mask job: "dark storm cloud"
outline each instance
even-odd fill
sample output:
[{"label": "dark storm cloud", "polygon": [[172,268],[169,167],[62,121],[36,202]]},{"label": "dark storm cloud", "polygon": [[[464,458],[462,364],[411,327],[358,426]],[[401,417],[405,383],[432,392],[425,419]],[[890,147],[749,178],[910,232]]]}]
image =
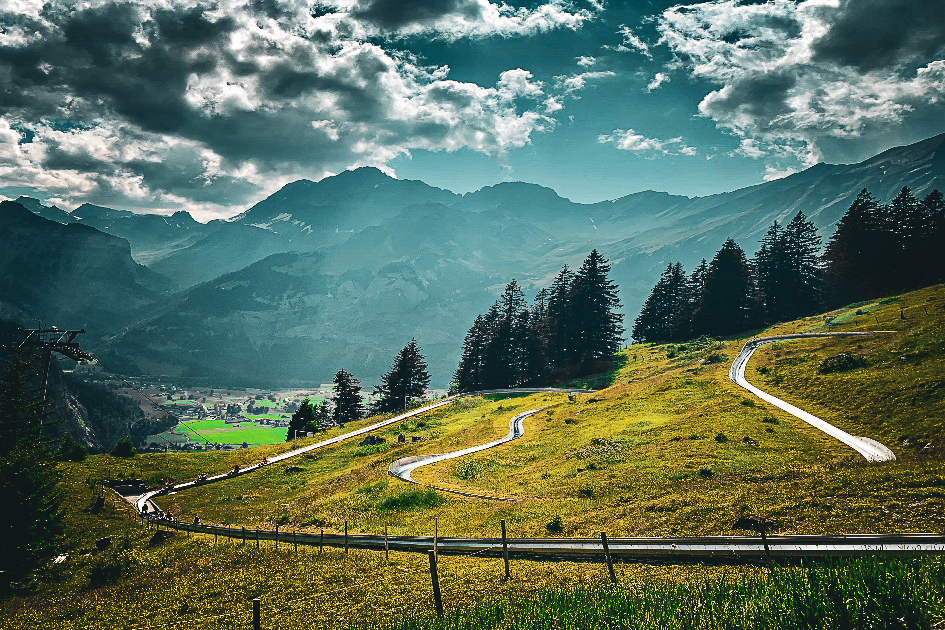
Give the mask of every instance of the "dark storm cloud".
[{"label": "dark storm cloud", "polygon": [[742,115],[750,115],[754,120],[775,121],[784,113],[790,110],[786,102],[797,82],[797,76],[789,72],[770,72],[762,74],[747,76],[734,81],[714,99],[705,113],[715,115],[721,112],[738,112]]},{"label": "dark storm cloud", "polygon": [[815,60],[833,61],[865,71],[880,69],[905,67],[913,70],[933,59],[942,59],[945,54],[945,3],[940,0],[848,0],[843,3],[835,21],[826,35],[816,43],[813,49]]},{"label": "dark storm cloud", "polygon": [[[214,56],[200,52],[202,48],[217,46],[234,26],[229,17],[211,22],[200,7],[178,12],[158,9],[144,23],[138,9],[132,5],[115,3],[77,11],[59,10],[46,13],[57,27],[24,47],[0,47],[0,93],[19,96],[4,99],[0,104],[6,110],[22,110],[23,118],[35,120],[64,108],[63,96],[68,95],[74,116],[91,119],[102,114],[103,106],[143,129],[156,132],[174,132],[186,123],[190,109],[183,99],[188,76],[192,73],[209,72],[216,64]],[[147,36],[147,46],[140,37]]]},{"label": "dark storm cloud", "polygon": [[372,23],[382,29],[393,31],[414,24],[423,25],[430,24],[444,17],[453,15],[470,20],[475,20],[481,17],[481,8],[475,0],[359,0],[350,11],[351,16],[357,19]]}]

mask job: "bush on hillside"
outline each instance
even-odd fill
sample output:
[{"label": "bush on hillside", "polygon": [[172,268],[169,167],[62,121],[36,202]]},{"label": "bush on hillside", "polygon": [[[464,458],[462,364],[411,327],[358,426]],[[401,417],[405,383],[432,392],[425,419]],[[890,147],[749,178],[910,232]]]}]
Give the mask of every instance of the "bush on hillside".
[{"label": "bush on hillside", "polygon": [[826,358],[820,363],[819,370],[823,374],[839,372],[844,372],[868,366],[868,362],[865,358],[849,353],[842,353],[837,355]]}]

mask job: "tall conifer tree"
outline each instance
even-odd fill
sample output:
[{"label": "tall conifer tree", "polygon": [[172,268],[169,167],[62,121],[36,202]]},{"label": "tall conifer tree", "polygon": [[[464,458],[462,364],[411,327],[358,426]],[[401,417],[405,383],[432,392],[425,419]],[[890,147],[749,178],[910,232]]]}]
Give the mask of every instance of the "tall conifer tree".
[{"label": "tall conifer tree", "polygon": [[424,358],[414,338],[396,356],[389,372],[382,377],[382,384],[378,389],[378,397],[374,407],[381,412],[395,411],[406,407],[409,399],[422,398],[429,386],[430,378]]},{"label": "tall conifer tree", "polygon": [[609,278],[610,266],[604,257],[594,248],[575,275],[571,306],[571,316],[574,323],[575,336],[579,361],[592,360],[612,355],[620,348],[624,329],[622,323],[623,315],[617,312],[620,306],[616,285]]},{"label": "tall conifer tree", "polygon": [[333,414],[332,418],[335,424],[342,426],[346,423],[361,419],[364,413],[363,400],[361,393],[360,382],[342,368],[336,374],[333,380]]}]

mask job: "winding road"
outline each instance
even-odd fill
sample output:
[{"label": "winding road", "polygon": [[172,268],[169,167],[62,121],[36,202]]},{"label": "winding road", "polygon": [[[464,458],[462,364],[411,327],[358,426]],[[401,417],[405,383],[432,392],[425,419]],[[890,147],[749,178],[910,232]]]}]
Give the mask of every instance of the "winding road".
[{"label": "winding road", "polygon": [[[776,557],[788,562],[801,558],[823,557],[945,553],[945,535],[925,533],[905,534],[859,534],[835,536],[768,536],[767,544],[755,537],[732,536],[669,538],[610,538],[609,552],[598,538],[522,539],[401,537],[293,532],[236,528],[222,526],[160,521],[147,514],[149,522],[177,529],[238,539],[280,541],[288,543],[369,549],[425,552],[434,546],[443,554],[499,556],[504,546],[518,557],[572,560],[603,560],[610,556],[625,561],[672,563],[694,562],[716,564],[755,562]],[[831,333],[827,334],[802,334],[760,338],[748,341],[731,365],[729,376],[736,384],[854,448],[870,461],[887,461],[896,458],[888,448],[867,438],[853,436],[751,385],[745,378],[745,370],[752,353],[762,345],[776,341],[839,335],[866,335],[875,333]],[[409,474],[418,467],[488,449],[521,437],[524,432],[523,420],[545,408],[541,407],[518,414],[511,419],[509,434],[499,440],[444,454],[400,458],[390,465],[389,475],[414,484]],[[270,458],[270,462],[282,461],[313,450],[335,444],[451,403],[454,396],[354,431]],[[138,513],[154,496],[231,478],[231,473],[165,488],[132,498]],[[476,393],[526,393],[573,390],[540,389],[536,390],[502,390]],[[458,493],[475,497],[510,501],[504,497]],[[246,474],[261,467],[257,465],[242,469],[238,474]],[[436,488],[448,492],[458,491]]]},{"label": "winding road", "polygon": [[388,470],[389,475],[403,481],[428,487],[445,492],[458,494],[469,497],[511,501],[516,499],[514,498],[469,493],[420,483],[411,478],[411,472],[417,468],[484,450],[509,442],[524,435],[524,419],[546,408],[540,407],[513,416],[510,421],[510,431],[505,437],[491,442],[444,454],[436,454],[421,456],[412,456],[401,458],[392,462]]},{"label": "winding road", "polygon": [[751,356],[760,346],[773,342],[800,339],[839,336],[871,336],[883,331],[874,332],[846,332],[799,334],[773,336],[752,339],[746,342],[730,367],[729,376],[732,381],[764,400],[789,413],[854,449],[869,461],[878,462],[896,460],[895,455],[888,447],[870,438],[854,436],[795,406],[755,387],[748,382],[745,376],[746,367]]}]

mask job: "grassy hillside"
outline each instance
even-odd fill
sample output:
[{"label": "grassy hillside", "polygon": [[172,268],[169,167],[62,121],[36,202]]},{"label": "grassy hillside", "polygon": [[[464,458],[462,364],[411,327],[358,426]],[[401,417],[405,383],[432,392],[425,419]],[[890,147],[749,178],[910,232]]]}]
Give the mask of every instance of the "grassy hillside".
[{"label": "grassy hillside", "polygon": [[[381,532],[386,522],[392,534],[431,535],[436,521],[441,535],[495,536],[505,518],[512,536],[593,535],[606,530],[610,536],[730,534],[732,521],[744,513],[764,514],[780,521],[782,533],[942,531],[945,490],[945,361],[945,288],[939,286],[757,331],[755,335],[846,330],[892,330],[874,337],[785,341],[760,348],[747,369],[749,381],[854,434],[879,440],[895,451],[897,461],[871,465],[850,449],[733,385],[726,372],[744,340],[629,347],[606,388],[589,395],[548,394],[498,399],[464,399],[437,412],[382,431],[384,445],[361,448],[354,440],[298,459],[302,472],[288,473],[283,463],[254,474],[163,498],[161,506],[186,520],[197,514],[205,522],[311,531],[341,531],[346,520],[353,532]],[[87,627],[95,610],[115,621],[107,627],[132,628],[225,611],[258,594],[269,607],[292,611],[278,627],[304,627],[304,621],[357,623],[398,617],[418,601],[419,611],[428,610],[424,557],[397,554],[388,564],[382,554],[303,551],[297,557],[287,551],[182,538],[152,549],[145,545],[150,533],[115,516],[90,514],[87,477],[139,476],[150,482],[191,479],[201,472],[219,472],[290,448],[283,444],[232,452],[142,455],[124,461],[106,455],[62,467],[69,489],[71,562],[50,568],[35,591],[4,601],[3,608],[22,617],[10,627]],[[445,583],[463,583],[447,594],[447,606],[543,587],[572,587],[602,582],[607,574],[595,565],[516,562],[512,583],[500,583],[501,568],[486,560],[449,558],[441,563]],[[408,455],[445,452],[505,436],[511,415],[538,407],[546,409],[526,420],[523,438],[492,450],[418,469],[412,477],[424,483],[514,497],[516,502],[483,501],[423,490],[386,476],[390,461]],[[90,576],[106,554],[91,554],[93,539],[109,532],[128,541],[110,562],[129,567],[115,585],[90,587]],[[621,582],[696,581],[724,573],[712,568],[649,568],[621,566]],[[372,583],[331,597],[331,605],[311,607],[288,600],[367,581]],[[148,618],[137,601],[146,594],[158,600],[160,610]],[[397,443],[397,433],[421,436],[423,441]]]}]

